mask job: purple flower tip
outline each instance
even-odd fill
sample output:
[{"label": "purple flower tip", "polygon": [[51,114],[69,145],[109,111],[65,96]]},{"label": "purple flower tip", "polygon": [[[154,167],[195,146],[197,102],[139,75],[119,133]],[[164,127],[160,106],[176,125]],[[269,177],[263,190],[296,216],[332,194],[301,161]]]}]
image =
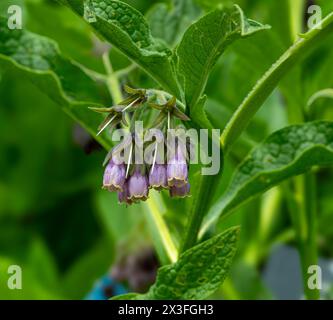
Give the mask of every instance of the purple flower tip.
[{"label": "purple flower tip", "polygon": [[172,198],[176,198],[176,197],[180,198],[184,198],[189,196],[190,192],[190,184],[188,183],[183,186],[180,187],[174,186],[170,188],[170,195]]},{"label": "purple flower tip", "polygon": [[133,201],[129,199],[129,195],[127,183],[125,183],[123,187],[123,191],[119,191],[118,194],[118,200],[120,204],[125,203],[123,204],[132,205],[133,203]]}]

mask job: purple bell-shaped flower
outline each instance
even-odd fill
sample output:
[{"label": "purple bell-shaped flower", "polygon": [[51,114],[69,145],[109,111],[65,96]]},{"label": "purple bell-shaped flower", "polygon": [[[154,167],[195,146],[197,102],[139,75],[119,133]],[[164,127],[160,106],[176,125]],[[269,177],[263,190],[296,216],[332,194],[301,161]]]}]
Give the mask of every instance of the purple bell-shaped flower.
[{"label": "purple bell-shaped flower", "polygon": [[159,191],[163,189],[167,189],[168,188],[167,177],[167,170],[165,165],[159,164],[155,164],[151,169],[149,175],[149,186]]},{"label": "purple bell-shaped flower", "polygon": [[170,188],[170,196],[173,198],[184,198],[189,196],[190,192],[190,185],[191,184],[187,183],[185,185],[180,187],[174,186]]},{"label": "purple bell-shaped flower", "polygon": [[112,192],[121,191],[123,191],[123,187],[125,183],[126,177],[126,172],[125,165],[123,164],[117,164],[111,159],[107,165],[104,173],[103,182],[103,188],[108,190]]},{"label": "purple bell-shaped flower", "polygon": [[176,187],[182,187],[186,185],[188,181],[188,167],[185,154],[187,150],[182,150],[181,144],[179,144],[176,148],[175,152],[173,152],[168,162],[167,169],[167,175],[168,185],[171,187],[175,186]]},{"label": "purple bell-shaped flower", "polygon": [[142,173],[142,171],[139,166],[137,166],[134,171],[133,175],[130,176],[128,180],[128,196],[129,200],[136,201],[142,200],[143,201],[147,200],[149,191],[149,186],[148,179],[145,174]]}]

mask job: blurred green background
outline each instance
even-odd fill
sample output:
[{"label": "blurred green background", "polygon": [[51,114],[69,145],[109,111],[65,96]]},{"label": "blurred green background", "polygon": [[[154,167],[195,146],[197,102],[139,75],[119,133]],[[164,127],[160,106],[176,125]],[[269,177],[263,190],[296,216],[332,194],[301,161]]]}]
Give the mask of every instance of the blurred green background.
[{"label": "blurred green background", "polygon": [[[88,294],[96,280],[105,275],[118,257],[125,253],[138,251],[145,246],[153,246],[145,221],[144,206],[124,207],[118,205],[114,196],[101,190],[102,164],[105,154],[61,109],[13,67],[0,71],[0,299],[82,299]],[[293,251],[294,237],[287,208],[282,196],[283,188],[277,188],[244,206],[217,228],[220,231],[232,225],[242,224],[240,249],[229,278],[213,298],[237,299],[282,298],[301,298],[301,276],[297,270],[297,254]],[[235,0],[243,9],[247,16],[272,26],[271,30],[233,46],[219,61],[208,84],[207,91],[209,98],[208,112],[216,128],[223,128],[230,115],[265,71],[292,42],[284,9],[285,0]],[[223,177],[215,189],[216,197],[223,192],[235,167],[252,146],[261,141],[270,133],[287,125],[286,103],[305,103],[318,90],[333,87],[333,40],[312,53],[302,65],[292,71],[262,108],[232,155],[227,161]],[[0,14],[6,17],[8,5],[17,4],[23,7],[23,27],[56,40],[63,54],[98,72],[104,72],[101,59],[94,51],[96,41],[88,27],[68,10],[50,0],[0,0]],[[319,186],[319,236],[318,243],[325,272],[325,296],[329,298],[333,276],[330,272],[333,255],[333,170],[326,169],[318,172]],[[167,219],[176,239],[181,233],[186,216],[187,201],[169,201]],[[23,271],[23,290],[9,290],[7,286],[7,267],[13,264],[21,266]],[[141,71],[135,70],[121,81],[136,86],[150,86],[154,85]],[[329,119],[333,117],[332,101],[318,102],[319,117]],[[112,49],[111,60],[116,70],[129,66],[131,62]],[[146,14],[157,1],[133,0],[127,2]],[[278,254],[291,254],[285,260],[286,275],[279,273]],[[333,10],[333,1],[315,1],[322,6],[324,14]],[[208,10],[220,1],[197,0],[197,4]],[[278,288],[272,279],[287,285]],[[105,103],[111,103],[106,96]]]}]

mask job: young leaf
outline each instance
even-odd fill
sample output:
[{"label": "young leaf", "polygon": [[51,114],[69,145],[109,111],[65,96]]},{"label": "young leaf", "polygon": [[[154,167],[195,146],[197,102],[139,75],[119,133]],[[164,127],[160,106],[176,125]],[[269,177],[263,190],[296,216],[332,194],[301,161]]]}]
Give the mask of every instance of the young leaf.
[{"label": "young leaf", "polygon": [[325,166],[333,164],[333,122],[321,121],[316,121],[287,127],[273,134],[262,144],[253,150],[237,169],[229,186],[225,193],[210,210],[204,221],[200,234],[201,237],[213,223],[220,217],[229,213],[245,202],[261,194],[269,189],[285,180],[308,171],[314,166]]},{"label": "young leaf", "polygon": [[310,111],[310,109],[315,102],[320,99],[326,98],[331,99],[333,99],[333,89],[329,88],[328,89],[324,89],[315,93],[315,94],[311,96],[308,102],[307,107],[308,111]]},{"label": "young leaf", "polygon": [[[15,67],[25,75],[43,92],[58,104],[63,107],[65,111],[76,120],[88,131],[95,135],[95,131],[102,119],[100,115],[91,112],[88,108],[90,106],[102,105],[103,103],[98,94],[101,89],[91,78],[90,79],[78,65],[67,59],[62,56],[56,43],[46,38],[24,30],[9,30],[7,27],[7,19],[0,18],[0,65],[3,67]],[[101,137],[98,140],[103,146],[109,148],[110,146],[108,141]]]},{"label": "young leaf", "polygon": [[173,0],[171,9],[166,3],[159,3],[154,6],[148,14],[148,18],[151,28],[153,36],[162,39],[167,43],[173,47],[181,38],[184,32],[188,27],[200,14],[200,10],[194,2],[193,0]]},{"label": "young leaf", "polygon": [[205,108],[207,97],[206,95],[203,95],[197,103],[197,104],[190,109],[190,117],[195,124],[195,125],[199,125],[201,128],[212,129],[213,129],[213,126],[207,115]]},{"label": "young leaf", "polygon": [[122,299],[150,300],[197,299],[204,299],[216,291],[223,282],[229,270],[236,251],[239,229],[239,227],[229,229],[225,232],[206,241],[192,248],[181,254],[178,261],[174,264],[165,266],[159,269],[156,282],[146,294],[140,295],[131,294],[129,295],[116,297],[117,300]]},{"label": "young leaf", "polygon": [[203,93],[210,73],[218,59],[230,44],[236,40],[250,35],[268,28],[256,22],[246,19],[241,9],[236,5],[230,8],[218,9],[208,14],[192,25],[186,32],[179,46],[176,51],[177,67],[185,93],[186,103],[192,108],[196,105]]},{"label": "young leaf", "polygon": [[171,52],[163,44],[152,37],[150,28],[143,15],[138,11],[124,2],[112,0],[87,0],[83,1],[71,0],[59,0],[59,2],[65,4],[82,17],[86,19],[94,29],[108,41],[134,62],[136,63],[154,79],[161,84],[164,89],[178,96],[180,95],[177,82],[169,59]]}]

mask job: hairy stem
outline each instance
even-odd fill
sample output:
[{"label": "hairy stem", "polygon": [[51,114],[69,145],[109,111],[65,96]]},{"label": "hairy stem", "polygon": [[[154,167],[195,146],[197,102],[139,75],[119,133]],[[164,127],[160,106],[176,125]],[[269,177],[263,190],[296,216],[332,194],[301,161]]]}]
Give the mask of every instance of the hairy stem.
[{"label": "hairy stem", "polygon": [[122,91],[121,93],[120,84],[117,76],[113,70],[112,65],[109,58],[109,52],[105,52],[102,57],[103,62],[107,75],[106,82],[111,96],[114,104],[116,104],[123,100]]}]

